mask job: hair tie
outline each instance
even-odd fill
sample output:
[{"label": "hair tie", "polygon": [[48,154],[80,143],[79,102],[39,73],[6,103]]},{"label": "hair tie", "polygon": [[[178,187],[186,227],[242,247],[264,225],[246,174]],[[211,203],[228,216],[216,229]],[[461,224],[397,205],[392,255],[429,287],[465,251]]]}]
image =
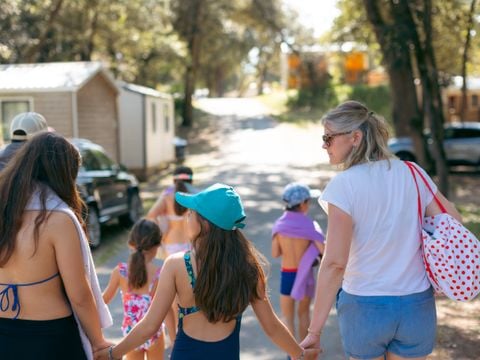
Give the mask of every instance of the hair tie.
[{"label": "hair tie", "polygon": [[179,173],[181,174],[177,174],[173,176],[174,180],[192,180],[192,175],[184,173]]}]

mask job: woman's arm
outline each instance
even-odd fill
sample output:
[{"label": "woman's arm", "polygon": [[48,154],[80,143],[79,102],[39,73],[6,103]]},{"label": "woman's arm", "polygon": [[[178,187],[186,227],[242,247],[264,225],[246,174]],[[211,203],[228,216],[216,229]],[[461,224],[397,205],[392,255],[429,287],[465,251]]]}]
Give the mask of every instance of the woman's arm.
[{"label": "woman's arm", "polygon": [[272,244],[271,251],[272,257],[276,258],[281,256],[282,254],[280,245],[278,239],[278,234],[275,234],[275,235],[272,240]]},{"label": "woman's arm", "polygon": [[[437,191],[436,196],[445,208],[448,214],[449,214],[453,217],[460,222],[462,222],[462,218],[460,213],[456,209],[454,204],[452,203],[447,199],[445,197],[440,191]],[[434,198],[431,203],[427,206],[425,213],[425,216],[432,216],[440,214],[442,212],[440,208],[436,202]]]},{"label": "woman's arm", "polygon": [[302,341],[301,345],[305,347],[317,346],[320,339],[320,334],[325,324],[337,293],[341,285],[349,255],[351,241],[353,233],[353,222],[351,216],[332,204],[328,204],[328,226],[326,246],[324,255],[321,262],[318,274],[316,289],[316,293],[312,317],[307,337]]},{"label": "woman's arm", "polygon": [[54,247],[57,264],[68,299],[84,330],[91,344],[94,351],[101,349],[111,344],[106,342],[102,334],[100,321],[91,287],[86,275],[84,265],[80,241],[76,228],[72,220],[66,214],[60,213],[53,213],[48,220],[48,227],[52,229],[49,233]]},{"label": "woman's arm", "polygon": [[115,296],[119,286],[120,282],[120,276],[118,267],[117,265],[113,271],[108,284],[102,296],[105,303],[108,304],[114,297]]},{"label": "woman's arm", "polygon": [[[144,343],[148,339],[154,335],[159,329],[167,314],[170,310],[176,294],[175,277],[175,258],[168,258],[165,262],[162,268],[153,300],[151,305],[145,316],[120,343],[113,347],[112,352],[113,358],[117,359]],[[96,354],[96,357],[101,359],[100,354]]]}]

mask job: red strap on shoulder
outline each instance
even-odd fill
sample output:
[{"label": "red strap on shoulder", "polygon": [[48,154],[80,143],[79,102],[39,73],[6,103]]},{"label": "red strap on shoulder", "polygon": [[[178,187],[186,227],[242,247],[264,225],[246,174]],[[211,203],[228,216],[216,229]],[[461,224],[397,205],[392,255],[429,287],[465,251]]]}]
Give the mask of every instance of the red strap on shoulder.
[{"label": "red strap on shoulder", "polygon": [[[405,162],[411,171],[413,176],[414,176],[416,183],[416,177],[414,172],[416,172],[420,177],[430,192],[433,196],[435,201],[443,213],[447,213],[447,211],[432,189],[425,177],[422,173],[418,168],[417,166],[410,162],[406,161]],[[418,184],[417,186],[417,191],[418,189]]]}]

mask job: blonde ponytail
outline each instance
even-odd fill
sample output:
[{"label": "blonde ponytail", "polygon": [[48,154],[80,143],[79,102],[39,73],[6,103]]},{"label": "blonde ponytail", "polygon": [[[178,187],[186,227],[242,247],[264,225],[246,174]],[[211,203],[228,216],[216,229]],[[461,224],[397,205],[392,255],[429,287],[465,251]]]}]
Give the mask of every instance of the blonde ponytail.
[{"label": "blonde ponytail", "polygon": [[388,128],[383,117],[378,115],[371,111],[364,105],[356,101],[348,101],[341,104],[327,113],[322,119],[323,126],[327,124],[336,132],[352,132],[360,129],[363,135],[361,142],[353,148],[342,164],[345,170],[355,165],[362,163],[393,158],[393,154],[389,151],[387,142],[389,137]]}]

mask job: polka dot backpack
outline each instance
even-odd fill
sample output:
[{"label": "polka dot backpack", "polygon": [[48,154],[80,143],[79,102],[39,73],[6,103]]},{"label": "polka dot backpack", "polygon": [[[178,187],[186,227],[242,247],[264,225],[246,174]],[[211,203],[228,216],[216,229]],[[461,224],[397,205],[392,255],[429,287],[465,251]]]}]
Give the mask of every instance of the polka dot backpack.
[{"label": "polka dot backpack", "polygon": [[424,261],[428,277],[436,292],[444,294],[453,300],[466,301],[474,299],[480,292],[480,242],[471,232],[458,221],[447,213],[446,209],[435,195],[423,174],[412,163],[406,162],[414,178],[418,193],[419,189],[416,174],[421,178],[433,196],[442,213],[434,216],[428,216],[421,219],[421,200],[418,194],[418,211],[422,227],[421,235],[423,247]]}]

